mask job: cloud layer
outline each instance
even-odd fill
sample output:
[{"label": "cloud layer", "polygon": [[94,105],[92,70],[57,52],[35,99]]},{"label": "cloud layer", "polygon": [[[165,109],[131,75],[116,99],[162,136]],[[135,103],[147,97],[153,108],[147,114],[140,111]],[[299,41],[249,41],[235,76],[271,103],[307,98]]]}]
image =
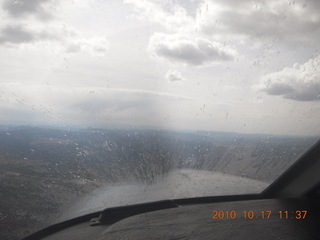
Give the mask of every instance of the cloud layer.
[{"label": "cloud layer", "polygon": [[0,25],[0,45],[10,48],[16,47],[17,48],[21,45],[35,46],[39,42],[45,43],[52,51],[67,53],[85,52],[97,56],[105,55],[110,44],[109,43],[105,36],[97,35],[93,35],[89,36],[85,33],[83,33],[76,28],[68,26],[62,16],[56,11],[52,11],[58,6],[63,7],[63,2],[48,0],[43,1],[39,0],[6,0],[1,5],[3,12],[0,13],[6,16],[5,20]]},{"label": "cloud layer", "polygon": [[[314,111],[319,101],[319,61],[318,50],[320,35],[320,2],[315,0],[278,1],[270,0],[253,1],[223,0],[123,0],[98,1],[84,0],[71,1],[51,0],[1,0],[0,5],[0,14],[2,18],[0,25],[0,65],[4,67],[0,74],[0,119],[9,122],[13,120],[28,123],[50,122],[103,126],[111,122],[115,123],[175,127],[187,129],[206,129],[210,130],[304,134],[307,124],[310,135],[319,129],[319,111]],[[255,85],[259,85],[261,91],[256,91]],[[301,119],[307,123],[301,126]]]},{"label": "cloud layer", "polygon": [[[202,32],[208,35],[223,38],[224,35],[243,37],[252,39],[253,36],[255,39],[270,38],[277,38],[277,40],[286,43],[293,43],[298,44],[305,43],[312,44],[316,43],[320,36],[320,2],[316,0],[304,1],[306,0],[288,1],[254,1],[248,0],[240,1],[206,0],[198,11],[197,18],[198,25]],[[312,39],[309,38],[312,34]]]},{"label": "cloud layer", "polygon": [[285,98],[294,100],[299,101],[320,101],[320,54],[318,56],[314,58],[303,64],[294,64],[294,66],[285,68],[281,71],[273,73],[266,75],[262,78],[263,86],[263,91],[270,95],[274,95],[281,96]]}]

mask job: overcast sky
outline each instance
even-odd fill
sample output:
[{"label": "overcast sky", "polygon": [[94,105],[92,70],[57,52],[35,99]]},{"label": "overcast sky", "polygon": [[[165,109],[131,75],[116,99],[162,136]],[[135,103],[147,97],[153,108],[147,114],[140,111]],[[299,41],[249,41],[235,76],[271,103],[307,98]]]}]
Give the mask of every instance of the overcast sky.
[{"label": "overcast sky", "polygon": [[165,129],[226,131],[252,133],[303,135],[320,135],[320,0],[285,1],[219,0],[213,1],[175,0],[123,0],[75,0],[71,1],[53,0],[0,0],[0,124],[41,124],[58,126],[105,127],[147,127]]}]

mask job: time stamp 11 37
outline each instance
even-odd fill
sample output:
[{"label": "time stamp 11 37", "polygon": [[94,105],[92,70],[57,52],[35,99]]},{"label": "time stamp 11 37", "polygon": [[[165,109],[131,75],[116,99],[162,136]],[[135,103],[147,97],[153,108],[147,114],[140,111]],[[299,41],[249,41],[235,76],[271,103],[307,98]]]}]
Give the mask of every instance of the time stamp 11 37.
[{"label": "time stamp 11 37", "polygon": [[238,218],[247,219],[268,219],[272,218],[287,219],[300,219],[298,220],[306,219],[308,214],[307,215],[308,210],[296,210],[272,211],[268,210],[258,211],[254,211],[250,210],[246,211],[233,211],[235,210],[227,211],[222,211],[214,210],[216,211],[212,211],[212,219],[240,219]]}]

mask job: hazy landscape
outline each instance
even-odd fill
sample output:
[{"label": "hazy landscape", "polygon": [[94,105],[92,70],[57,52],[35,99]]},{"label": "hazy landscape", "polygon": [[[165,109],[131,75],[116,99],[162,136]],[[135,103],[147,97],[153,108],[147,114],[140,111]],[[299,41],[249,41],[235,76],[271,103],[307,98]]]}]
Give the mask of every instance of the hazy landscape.
[{"label": "hazy landscape", "polygon": [[61,211],[67,209],[85,196],[97,189],[106,187],[121,183],[138,183],[142,186],[152,186],[169,176],[171,172],[178,170],[201,170],[251,179],[267,183],[271,182],[284,171],[300,156],[319,139],[312,137],[295,137],[256,135],[250,135],[231,133],[197,131],[193,132],[180,132],[149,130],[120,129],[116,130],[96,129],[57,129],[26,126],[22,127],[15,127],[1,126],[0,134],[0,239],[18,239],[44,227],[53,222],[61,215]]}]

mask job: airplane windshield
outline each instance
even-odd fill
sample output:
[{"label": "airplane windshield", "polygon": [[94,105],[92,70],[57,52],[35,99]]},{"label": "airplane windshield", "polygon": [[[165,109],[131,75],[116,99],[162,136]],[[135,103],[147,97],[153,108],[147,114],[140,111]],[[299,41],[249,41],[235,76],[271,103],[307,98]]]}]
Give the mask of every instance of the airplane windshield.
[{"label": "airplane windshield", "polygon": [[168,199],[241,194],[259,194],[287,169],[320,138],[320,1],[314,0],[257,1],[189,0],[109,0],[75,0],[71,1],[51,0],[0,0],[0,239],[19,239],[51,224],[109,207]]}]

